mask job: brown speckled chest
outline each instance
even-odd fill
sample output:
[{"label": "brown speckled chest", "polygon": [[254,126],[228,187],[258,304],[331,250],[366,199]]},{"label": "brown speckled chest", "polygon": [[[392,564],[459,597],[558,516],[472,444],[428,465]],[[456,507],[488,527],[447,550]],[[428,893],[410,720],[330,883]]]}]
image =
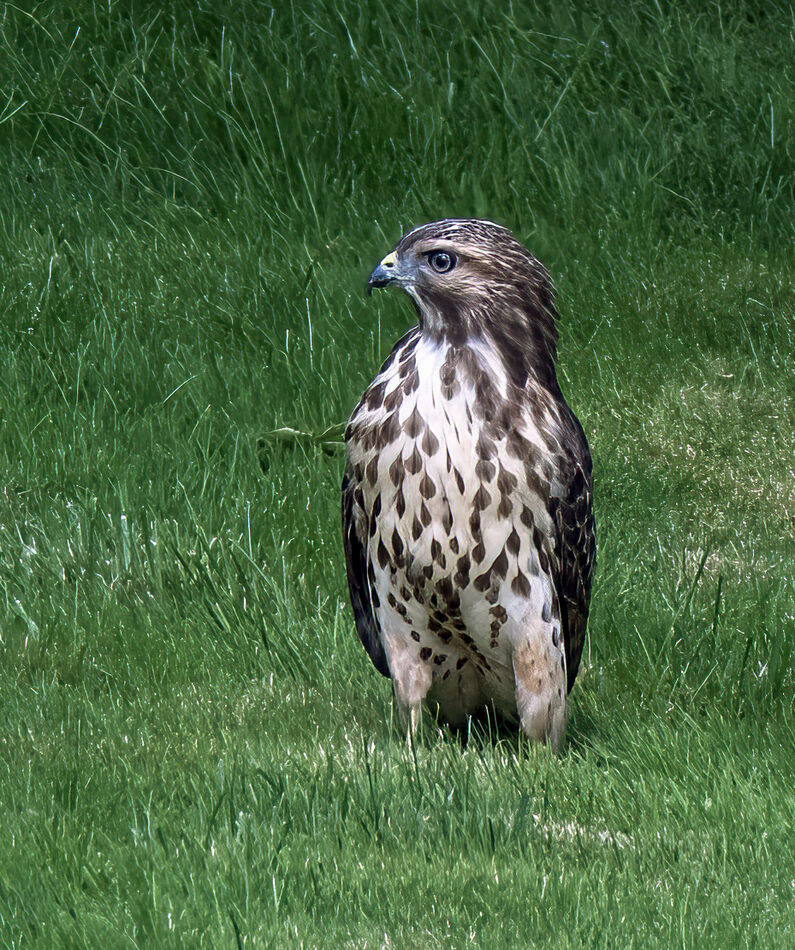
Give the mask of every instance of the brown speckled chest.
[{"label": "brown speckled chest", "polygon": [[528,615],[541,615],[552,627],[552,641],[559,654],[565,684],[565,655],[561,643],[558,600],[553,575],[556,536],[549,499],[563,490],[557,472],[560,420],[554,401],[530,385],[520,391],[513,385],[497,353],[486,342],[474,340],[462,345],[427,339],[415,328],[400,341],[352,414],[347,432],[352,515],[366,541],[363,558],[378,637],[390,643],[389,656],[409,654],[428,665],[434,680],[427,698],[437,703],[444,718],[457,723],[477,707],[490,702],[508,719],[517,716],[512,656]]}]

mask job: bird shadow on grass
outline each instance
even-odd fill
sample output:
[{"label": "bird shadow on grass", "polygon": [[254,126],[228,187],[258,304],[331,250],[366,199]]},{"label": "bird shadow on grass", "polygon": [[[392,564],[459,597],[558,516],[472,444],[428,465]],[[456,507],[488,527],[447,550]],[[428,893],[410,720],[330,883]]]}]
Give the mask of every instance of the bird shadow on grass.
[{"label": "bird shadow on grass", "polygon": [[[454,725],[441,721],[432,709],[426,711],[423,727],[417,741],[428,747],[440,741],[464,750],[475,750],[483,752],[501,747],[512,754],[525,757],[532,749],[537,751],[538,745],[526,739],[518,723],[500,715],[490,704],[469,717],[464,724]],[[599,745],[605,736],[599,722],[587,710],[574,708],[567,725],[566,734],[558,752],[559,757],[570,756],[581,759],[590,754],[595,744]]]}]

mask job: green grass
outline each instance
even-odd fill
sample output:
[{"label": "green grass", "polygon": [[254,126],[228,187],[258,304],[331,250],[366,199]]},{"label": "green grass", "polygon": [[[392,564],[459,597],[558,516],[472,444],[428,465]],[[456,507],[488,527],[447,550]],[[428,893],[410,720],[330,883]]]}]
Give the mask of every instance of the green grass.
[{"label": "green grass", "polygon": [[[473,1],[237,3],[0,4],[0,459],[0,945],[8,947],[791,947],[795,942],[795,675],[795,471],[793,15],[785,3],[479,4]],[[512,226],[554,273],[561,297],[561,381],[592,442],[600,549],[590,634],[563,754],[527,748],[516,734],[477,729],[466,749],[429,726],[413,753],[392,720],[389,684],[374,672],[352,629],[338,526],[339,449],[307,438],[266,439],[279,426],[317,434],[342,421],[413,311],[405,298],[364,298],[365,275],[407,226],[446,215],[483,215]]]}]

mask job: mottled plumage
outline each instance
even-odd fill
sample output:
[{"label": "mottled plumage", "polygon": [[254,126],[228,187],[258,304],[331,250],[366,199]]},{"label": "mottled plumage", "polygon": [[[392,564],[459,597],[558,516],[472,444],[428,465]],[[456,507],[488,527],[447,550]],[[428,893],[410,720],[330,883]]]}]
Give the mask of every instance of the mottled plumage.
[{"label": "mottled plumage", "polygon": [[454,725],[489,703],[507,719],[518,720],[529,737],[558,744],[565,725],[566,696],[577,674],[586,626],[595,553],[590,454],[582,428],[560,392],[555,371],[556,341],[554,294],[547,272],[506,228],[480,220],[442,220],[410,231],[371,274],[370,287],[398,283],[415,301],[419,322],[398,342],[352,414],[346,433],[348,457],[342,488],[342,519],[349,584],[357,631],[379,672],[392,677],[398,702],[416,728],[421,701],[428,699]]}]

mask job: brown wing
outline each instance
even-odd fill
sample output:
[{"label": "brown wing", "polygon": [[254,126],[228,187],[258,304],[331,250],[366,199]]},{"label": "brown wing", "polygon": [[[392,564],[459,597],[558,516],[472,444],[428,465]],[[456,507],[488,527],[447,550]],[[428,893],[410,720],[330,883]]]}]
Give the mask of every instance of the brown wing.
[{"label": "brown wing", "polygon": [[348,581],[357,634],[379,672],[388,677],[389,673],[386,657],[381,641],[379,628],[373,611],[371,591],[371,579],[368,574],[367,546],[369,533],[367,515],[360,501],[361,496],[354,479],[350,466],[346,465],[342,486],[342,528]]},{"label": "brown wing", "polygon": [[567,490],[563,497],[551,499],[552,510],[556,533],[556,546],[559,568],[556,583],[567,662],[567,690],[571,690],[579,668],[586,631],[593,574],[596,556],[595,522],[592,499],[592,462],[585,437],[577,422],[581,441],[577,452],[571,454],[565,467],[568,471]]}]

